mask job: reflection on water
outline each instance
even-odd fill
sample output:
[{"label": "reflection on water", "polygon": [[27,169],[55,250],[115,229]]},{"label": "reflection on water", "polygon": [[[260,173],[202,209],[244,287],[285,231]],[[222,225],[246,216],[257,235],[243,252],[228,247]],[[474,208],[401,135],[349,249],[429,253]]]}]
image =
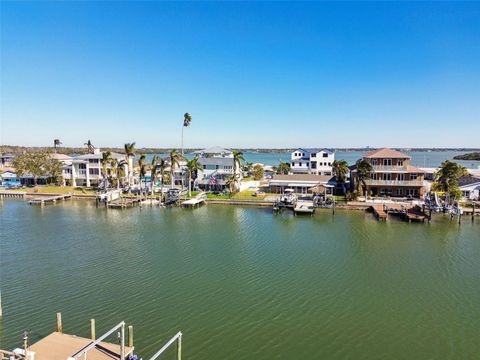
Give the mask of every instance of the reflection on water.
[{"label": "reflection on water", "polygon": [[184,332],[185,358],[288,359],[297,358],[354,359],[474,358],[480,351],[478,336],[480,329],[480,249],[479,224],[466,219],[460,224],[438,215],[431,224],[410,224],[398,221],[378,222],[364,212],[320,211],[313,217],[294,217],[287,213],[274,217],[269,209],[212,205],[193,210],[143,207],[125,210],[96,209],[92,202],[74,201],[42,208],[31,206],[19,201],[5,200],[1,209],[1,285],[4,317],[0,322],[1,347],[17,347],[24,329],[29,329],[34,340],[54,330],[55,312],[63,312],[65,332],[88,336],[88,319],[96,318],[99,334],[123,318],[135,326],[136,347],[144,358],[148,357],[170,336],[180,329]]}]

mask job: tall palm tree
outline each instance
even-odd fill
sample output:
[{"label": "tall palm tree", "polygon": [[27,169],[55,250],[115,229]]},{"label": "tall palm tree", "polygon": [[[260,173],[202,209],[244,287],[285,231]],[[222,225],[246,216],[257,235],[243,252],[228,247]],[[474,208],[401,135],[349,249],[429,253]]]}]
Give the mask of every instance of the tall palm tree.
[{"label": "tall palm tree", "polygon": [[197,156],[192,159],[187,161],[187,164],[186,164],[188,172],[188,190],[189,198],[191,195],[191,186],[193,174],[198,171],[202,168],[200,163],[198,162],[198,158]]},{"label": "tall palm tree", "polygon": [[236,177],[237,173],[237,167],[240,167],[241,161],[243,161],[245,160],[242,152],[237,150],[234,150],[232,151],[234,163],[233,166],[233,173]]},{"label": "tall palm tree", "polygon": [[159,160],[159,156],[155,155],[152,157],[151,166],[151,194],[153,198],[154,192],[154,187],[156,182],[159,169],[158,160]]},{"label": "tall palm tree", "polygon": [[54,139],[54,152],[57,153],[57,147],[58,147],[62,144],[60,140],[61,139]]},{"label": "tall palm tree", "polygon": [[345,194],[345,183],[347,175],[350,169],[349,168],[348,163],[344,160],[335,160],[332,164],[333,172],[335,176],[337,183],[342,185],[342,189],[344,194]]},{"label": "tall palm tree", "polygon": [[102,175],[104,184],[104,188],[106,191],[108,182],[107,179],[108,176],[107,171],[107,167],[110,162],[112,159],[111,153],[110,151],[106,151],[102,153],[102,158],[101,162],[102,166]]},{"label": "tall palm tree", "polygon": [[119,189],[121,185],[122,187],[125,185],[123,184],[126,176],[125,170],[125,166],[127,166],[128,165],[126,161],[125,160],[121,160],[118,164],[116,173],[117,181],[117,189]]},{"label": "tall palm tree", "polygon": [[171,188],[174,188],[174,173],[176,166],[180,165],[179,164],[179,162],[182,158],[181,154],[178,153],[177,149],[172,149],[169,154],[170,166],[171,184]]},{"label": "tall palm tree", "polygon": [[146,172],[146,168],[145,159],[146,159],[145,155],[141,155],[138,161],[139,170],[140,188],[142,188],[142,179],[145,178]]},{"label": "tall palm tree", "polygon": [[160,171],[160,178],[162,186],[162,190],[164,186],[165,171],[167,169],[168,165],[168,164],[165,158],[163,158],[159,157],[157,161],[158,170]]},{"label": "tall palm tree", "polygon": [[181,150],[181,154],[183,157],[184,153],[184,129],[185,127],[189,127],[192,120],[192,117],[188,112],[184,114],[184,119],[182,129],[182,133]]},{"label": "tall palm tree", "polygon": [[126,155],[126,159],[128,166],[128,185],[131,186],[133,171],[133,159],[135,156],[135,142],[131,142],[133,143],[128,143],[124,144],[125,153]]},{"label": "tall palm tree", "polygon": [[355,174],[357,191],[359,190],[359,186],[361,183],[363,188],[365,191],[367,187],[366,184],[366,180],[371,179],[371,174],[373,169],[371,164],[367,161],[364,159],[359,159],[356,163],[356,170]]}]

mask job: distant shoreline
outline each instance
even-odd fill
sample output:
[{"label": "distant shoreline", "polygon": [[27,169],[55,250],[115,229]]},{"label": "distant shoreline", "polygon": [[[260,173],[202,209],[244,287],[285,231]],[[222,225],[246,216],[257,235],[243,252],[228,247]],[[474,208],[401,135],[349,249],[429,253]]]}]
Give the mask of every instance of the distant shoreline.
[{"label": "distant shoreline", "polygon": [[[36,152],[40,151],[53,152],[53,146],[35,147],[29,147],[10,145],[0,145],[0,154],[20,154],[24,152]],[[394,149],[405,152],[445,152],[449,151],[470,152],[480,151],[480,148],[447,148],[394,148]],[[281,154],[291,152],[298,148],[241,148],[231,147],[243,152],[258,153],[276,153]],[[58,153],[69,154],[82,154],[86,152],[86,147],[60,147],[56,149]],[[168,152],[173,148],[139,148],[135,150],[139,154],[159,154]],[[373,147],[353,148],[338,147],[340,148],[331,148],[332,150],[346,152],[364,152],[378,149]],[[117,147],[101,147],[102,150],[120,153],[124,153],[124,149]],[[190,153],[194,151],[201,150],[201,148],[187,148],[184,153]]]}]

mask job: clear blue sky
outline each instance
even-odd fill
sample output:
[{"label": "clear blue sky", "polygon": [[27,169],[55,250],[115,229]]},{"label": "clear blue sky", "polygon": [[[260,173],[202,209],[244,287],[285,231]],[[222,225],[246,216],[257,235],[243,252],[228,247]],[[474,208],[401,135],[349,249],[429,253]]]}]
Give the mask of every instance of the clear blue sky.
[{"label": "clear blue sky", "polygon": [[136,141],[138,147],[179,147],[183,113],[189,111],[194,119],[185,136],[186,146],[276,147],[317,146],[480,147],[480,3],[377,3],[199,2],[9,2],[1,1],[1,143],[16,145],[50,145],[54,138],[60,138],[66,146],[80,146],[88,139],[98,146],[121,146],[125,142]]}]

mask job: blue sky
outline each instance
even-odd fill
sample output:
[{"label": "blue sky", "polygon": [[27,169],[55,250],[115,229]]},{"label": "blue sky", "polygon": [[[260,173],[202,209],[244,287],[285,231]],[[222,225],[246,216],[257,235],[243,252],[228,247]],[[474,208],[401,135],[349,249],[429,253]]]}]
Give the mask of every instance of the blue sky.
[{"label": "blue sky", "polygon": [[88,139],[100,146],[122,146],[124,142],[135,141],[139,147],[179,147],[183,113],[187,111],[193,115],[192,125],[185,133],[185,146],[276,147],[303,146],[347,147],[375,146],[418,147],[480,147],[480,2],[414,3],[213,2],[1,2],[1,144],[50,145],[54,138],[60,138],[66,146],[80,146]]}]

